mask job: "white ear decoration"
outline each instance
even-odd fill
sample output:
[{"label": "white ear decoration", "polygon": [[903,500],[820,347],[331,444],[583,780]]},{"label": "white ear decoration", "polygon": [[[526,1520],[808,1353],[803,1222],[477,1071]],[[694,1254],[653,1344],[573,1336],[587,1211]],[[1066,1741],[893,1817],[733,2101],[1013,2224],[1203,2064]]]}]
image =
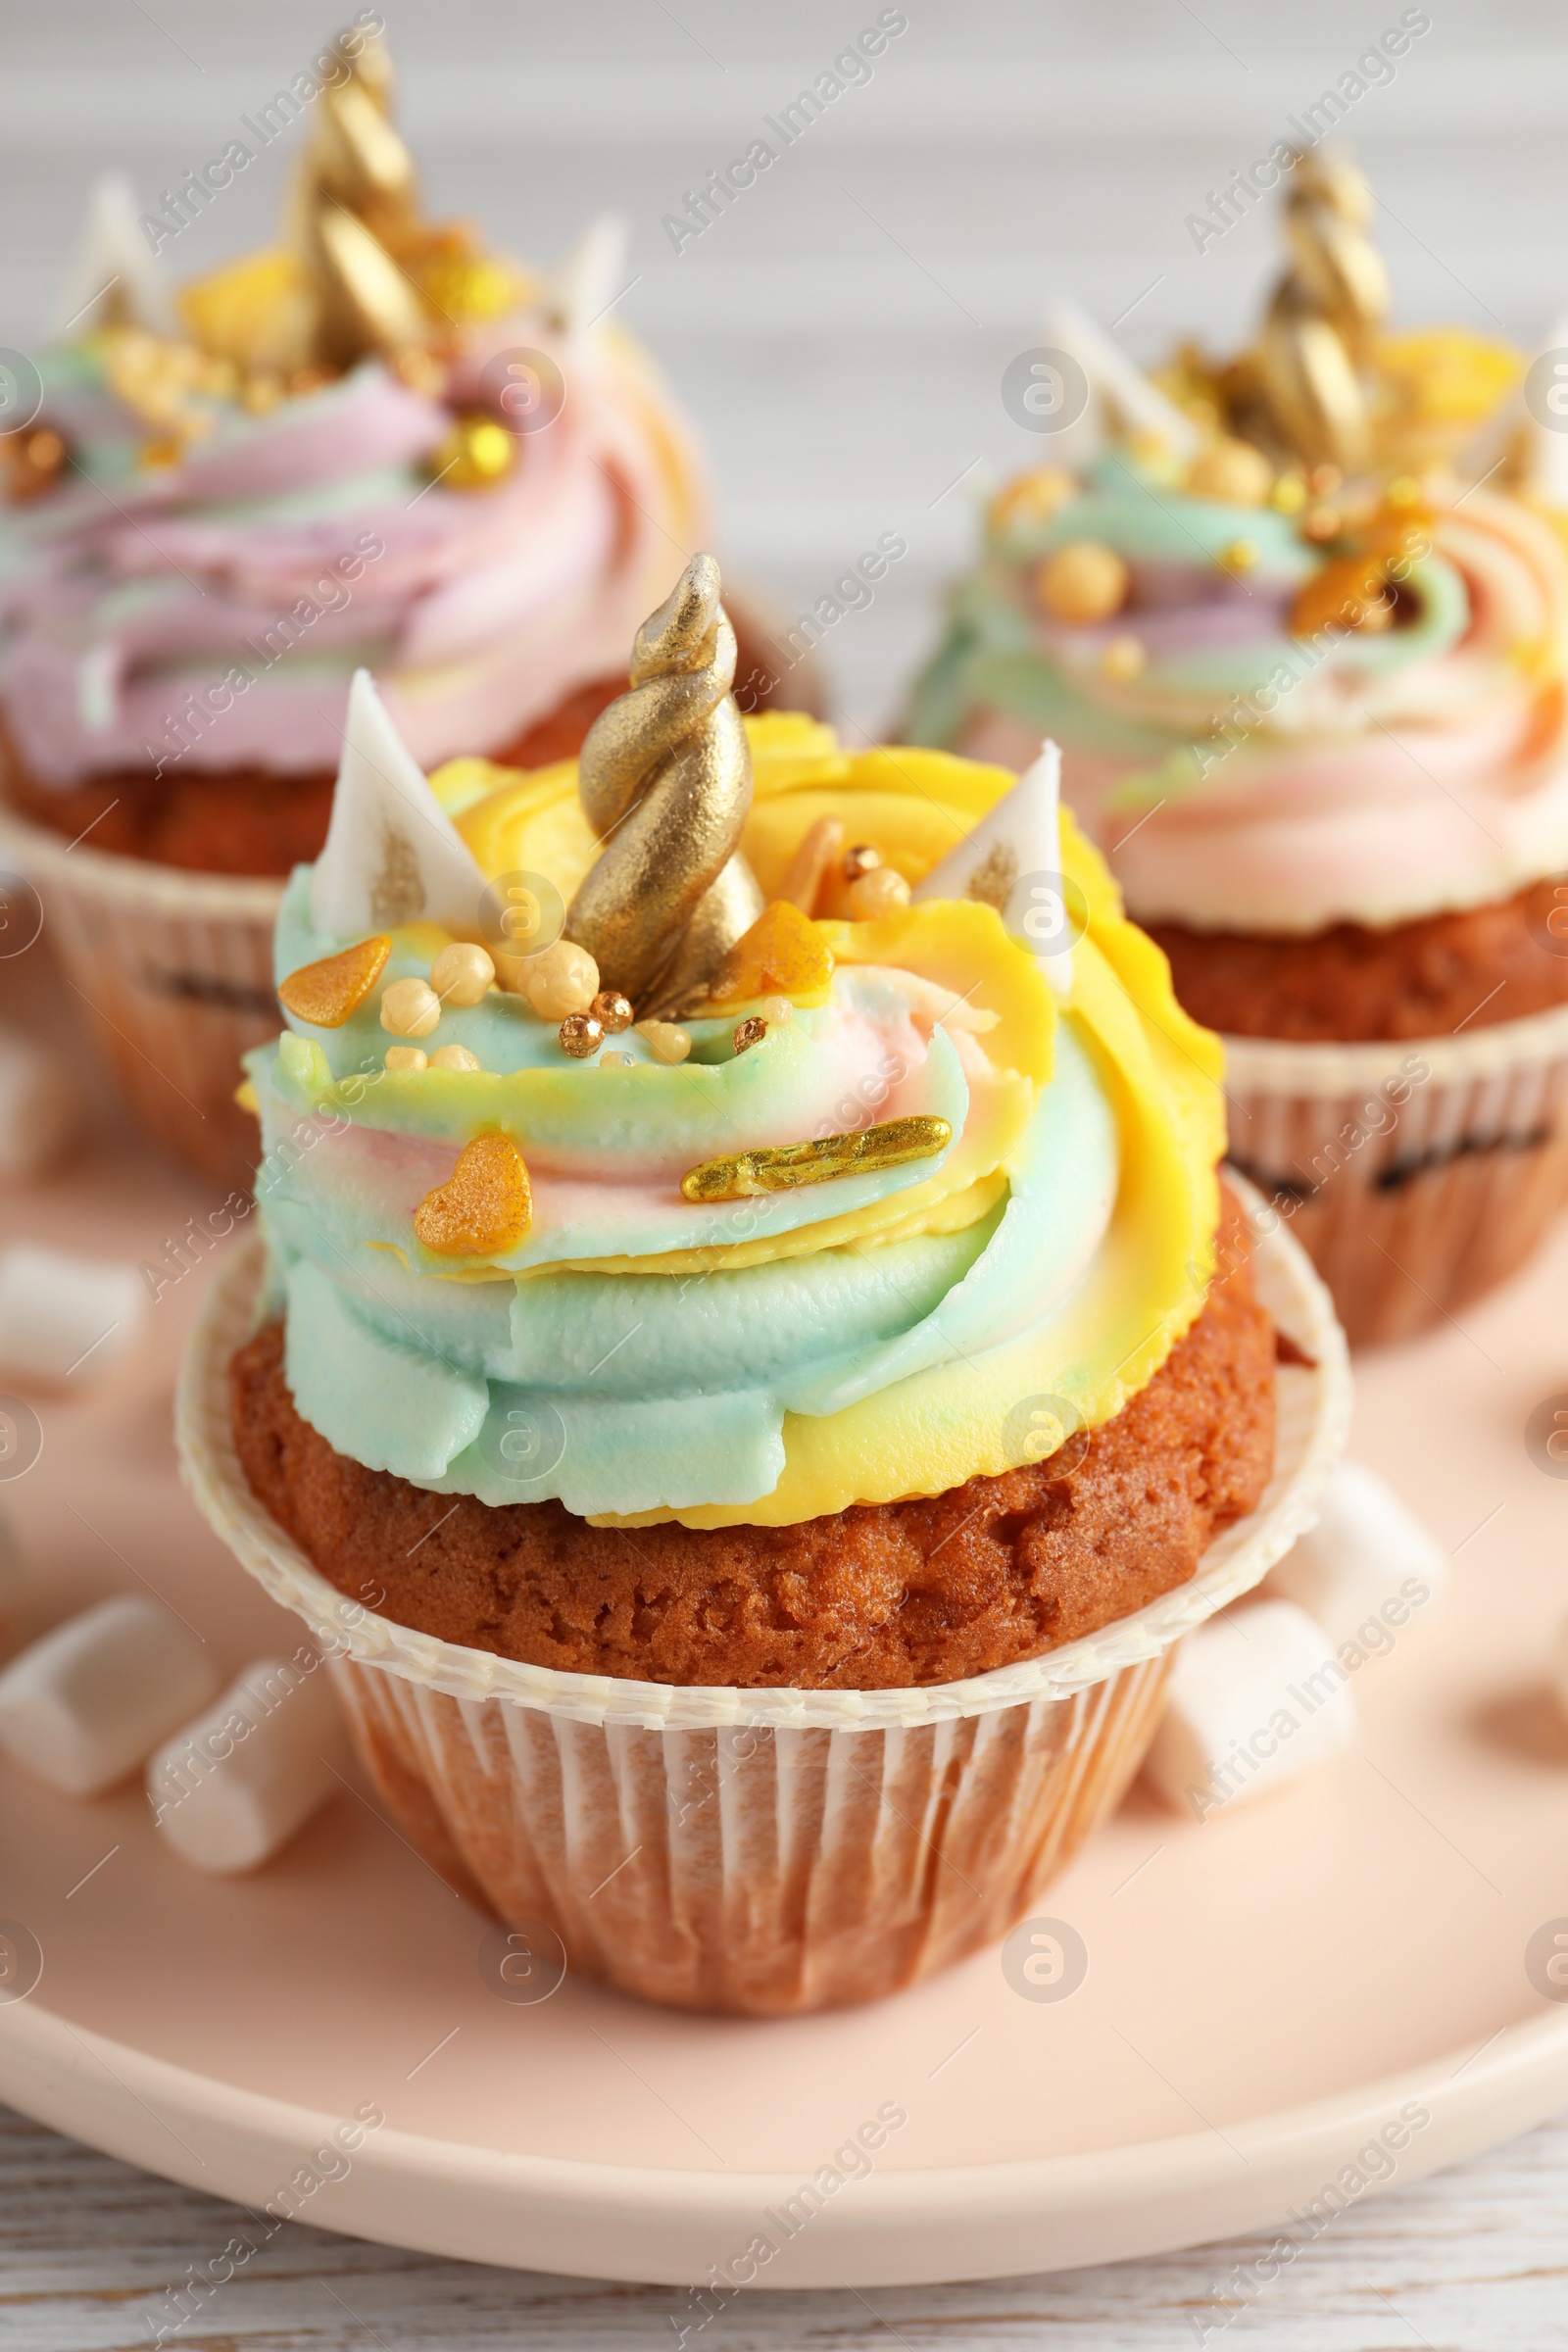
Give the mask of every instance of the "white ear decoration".
[{"label": "white ear decoration", "polygon": [[116,318],[166,335],[178,332],[170,283],[140,225],[134,189],[124,174],[109,173],[98,178],[90,193],[83,224],[49,316],[47,332],[54,337],[82,334]]},{"label": "white ear decoration", "polygon": [[[1568,364],[1560,360],[1553,366],[1551,382],[1542,386],[1535,396],[1538,411],[1543,404],[1554,422],[1544,422],[1519,392],[1501,414],[1508,427],[1525,435],[1525,486],[1553,509],[1568,510]],[[1568,352],[1568,318],[1558,318],[1536,358]],[[1494,455],[1501,456],[1508,446],[1505,432],[1496,451],[1488,448],[1477,473],[1483,473]]]},{"label": "white ear decoration", "polygon": [[354,672],[327,842],[313,871],[310,917],[314,930],[333,937],[361,936],[423,918],[462,930],[473,925],[486,879],[399,735],[366,669]]},{"label": "white ear decoration", "polygon": [[1063,465],[1079,467],[1096,456],[1113,428],[1152,434],[1166,444],[1177,458],[1188,462],[1197,455],[1202,439],[1198,427],[1077,305],[1065,301],[1054,306],[1044,322],[1045,345],[1064,352],[1083,368],[1090,388],[1089,408],[1083,418],[1063,427],[1047,454]]},{"label": "white ear decoration", "polygon": [[564,263],[556,280],[565,335],[573,341],[587,334],[625,288],[629,228],[623,216],[608,212],[592,220]]},{"label": "white ear decoration", "polygon": [[1080,928],[1061,869],[1059,818],[1059,748],[1048,737],[1038,758],[975,829],[913,889],[913,901],[970,898],[994,906],[1010,933],[1037,959],[1060,1000],[1066,1001],[1072,986],[1071,945]]}]

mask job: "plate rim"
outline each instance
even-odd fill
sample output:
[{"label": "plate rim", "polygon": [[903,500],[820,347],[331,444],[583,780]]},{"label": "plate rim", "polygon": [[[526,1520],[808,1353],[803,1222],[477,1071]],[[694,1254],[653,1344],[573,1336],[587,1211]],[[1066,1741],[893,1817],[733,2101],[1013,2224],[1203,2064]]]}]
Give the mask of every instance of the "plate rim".
[{"label": "plate rim", "polygon": [[[1387,2180],[1367,2183],[1367,2197],[1412,2181],[1551,2116],[1568,2096],[1568,2004],[1560,2014],[1518,2020],[1482,2052],[1448,2049],[1390,2076],[1233,2125],[1080,2153],[874,2172],[857,2182],[854,2203],[822,2206],[806,2251],[745,2291],[936,2283],[1064,2270],[1287,2225],[1298,2182],[1350,2162],[1369,2126],[1418,2097],[1432,2116]],[[682,2287],[704,2278],[734,2232],[802,2188],[803,2172],[716,2171],[626,2165],[486,2148],[383,2124],[356,2154],[338,2192],[359,2177],[357,2194],[292,2217],[313,2226],[438,2256],[546,2273]],[[247,2206],[257,2195],[246,2163],[303,2162],[344,2118],[210,2076],[68,2020],[28,1997],[0,2008],[0,2095],[38,2122],[200,2192]],[[168,2132],[155,2101],[209,2138],[207,2163],[172,2164],[132,2105]],[[82,2055],[96,2059],[126,2098],[107,2103],[125,2128],[107,2136]],[[445,2224],[431,2190],[457,2201]],[[954,2225],[966,2233],[963,2258],[952,2254]],[[399,2192],[420,2190],[417,2222]]]}]

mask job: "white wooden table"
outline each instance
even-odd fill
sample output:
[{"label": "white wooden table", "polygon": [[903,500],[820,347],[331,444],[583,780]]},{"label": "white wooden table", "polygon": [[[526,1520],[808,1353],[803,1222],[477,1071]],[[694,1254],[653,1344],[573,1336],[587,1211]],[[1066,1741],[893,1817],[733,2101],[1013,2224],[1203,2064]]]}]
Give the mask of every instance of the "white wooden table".
[{"label": "white wooden table", "polygon": [[[1304,2252],[1289,2276],[1248,2303],[1225,2299],[1229,2275],[1267,2241],[1241,2240],[1120,2266],[981,2284],[742,2297],[685,2341],[703,2352],[873,2352],[942,2344],[987,2352],[1175,2352],[1176,2346],[1267,2344],[1270,2352],[1555,2352],[1568,2341],[1568,2118],[1419,2186],[1359,2203]],[[469,2267],[292,2226],[168,2342],[186,2352],[668,2352],[691,2306],[676,2292]],[[89,2151],[0,2109],[0,2352],[141,2352],[172,2313],[167,2292],[227,2241],[240,2213]]]}]

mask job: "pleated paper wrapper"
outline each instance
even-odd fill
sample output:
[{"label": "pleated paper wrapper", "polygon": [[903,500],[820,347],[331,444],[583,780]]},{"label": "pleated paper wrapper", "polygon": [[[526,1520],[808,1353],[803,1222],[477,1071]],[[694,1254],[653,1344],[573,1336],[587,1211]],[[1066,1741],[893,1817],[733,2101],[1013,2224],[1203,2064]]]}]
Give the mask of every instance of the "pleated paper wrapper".
[{"label": "pleated paper wrapper", "polygon": [[1231,1161],[1259,1189],[1318,1265],[1353,1347],[1404,1339],[1443,1320],[1512,1274],[1532,1255],[1568,1200],[1568,1004],[1538,1015],[1435,1039],[1344,1045],[1225,1038]]},{"label": "pleated paper wrapper", "polygon": [[1322,1487],[1344,1444],[1350,1396],[1345,1344],[1326,1293],[1297,1244],[1279,1232],[1259,1242],[1254,1270],[1263,1303],[1310,1362],[1280,1367],[1276,1463],[1259,1507],[1212,1543],[1196,1577],[1137,1613],[1039,1658],[950,1685],[869,1690],[677,1687],[539,1669],[404,1628],[344,1599],[253,1497],[236,1455],[229,1421],[228,1364],[256,1324],[260,1251],[248,1243],[213,1285],[182,1367],[176,1416],[182,1472],[205,1517],[272,1596],[302,1616],[328,1656],[363,1764],[400,1830],[454,1886],[519,1932],[524,1951],[564,1954],[569,1968],[630,1993],[691,2010],[790,2014],[883,1996],[1004,1937],[1124,1793],[1144,1759],[1180,1637],[1254,1585],[1313,1521]]},{"label": "pleated paper wrapper", "polygon": [[74,845],[17,816],[0,802],[0,858],[33,884],[43,906],[44,934],[90,1037],[141,1127],[172,1153],[226,1186],[248,1186],[258,1155],[256,1120],[235,1103],[243,1053],[275,1037],[282,1023],[273,986],[272,933],[283,885],[275,880],[189,872]]}]

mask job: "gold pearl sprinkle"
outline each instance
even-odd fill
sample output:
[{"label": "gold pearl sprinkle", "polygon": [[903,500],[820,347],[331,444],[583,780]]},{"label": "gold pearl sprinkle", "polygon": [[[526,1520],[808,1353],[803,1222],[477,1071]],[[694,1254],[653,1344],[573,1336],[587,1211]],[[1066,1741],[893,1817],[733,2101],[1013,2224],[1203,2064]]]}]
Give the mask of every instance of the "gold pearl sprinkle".
[{"label": "gold pearl sprinkle", "polygon": [[681,1193],[687,1200],[702,1203],[785,1191],[873,1169],[889,1168],[944,1152],[953,1138],[950,1121],[934,1115],[916,1115],[880,1123],[863,1130],[753,1151],[701,1163],[681,1178]]},{"label": "gold pearl sprinkle", "polygon": [[592,1056],[603,1043],[605,1033],[602,1023],[590,1014],[580,1012],[569,1015],[560,1023],[559,1041],[564,1051],[574,1058],[586,1059]]},{"label": "gold pearl sprinkle", "polygon": [[631,1003],[623,994],[613,990],[600,990],[593,998],[588,1007],[589,1016],[598,1020],[607,1034],[619,1034],[632,1026],[634,1011]]},{"label": "gold pearl sprinkle", "polygon": [[1260,551],[1256,541],[1242,538],[1231,542],[1221,550],[1218,560],[1222,567],[1233,573],[1241,574],[1253,570],[1260,559]]}]

